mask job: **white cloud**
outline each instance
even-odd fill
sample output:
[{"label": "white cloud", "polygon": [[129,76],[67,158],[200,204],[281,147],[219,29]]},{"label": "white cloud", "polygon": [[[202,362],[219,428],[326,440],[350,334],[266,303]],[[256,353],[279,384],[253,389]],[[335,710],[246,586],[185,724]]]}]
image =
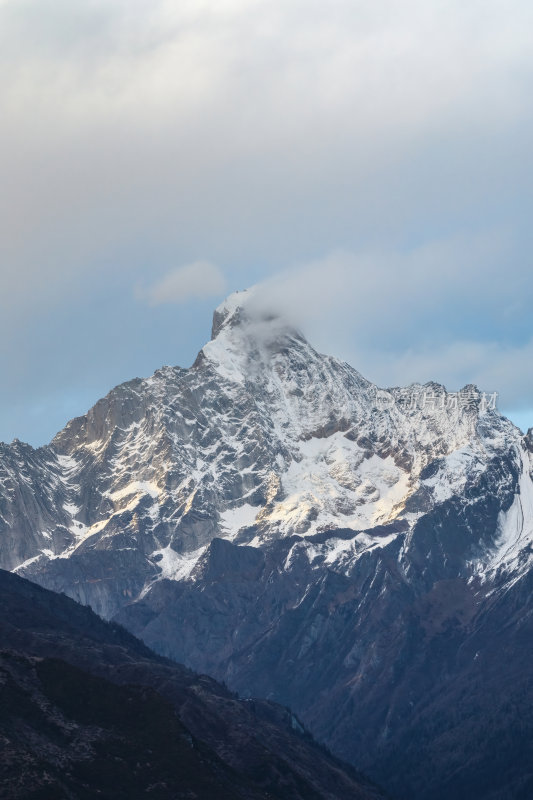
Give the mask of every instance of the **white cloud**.
[{"label": "white cloud", "polygon": [[373,249],[357,252],[346,250],[336,251],[314,261],[277,273],[263,283],[255,301],[283,311],[304,327],[310,323],[316,331],[322,322],[331,329],[332,316],[345,331],[353,330],[367,342],[389,342],[393,332],[395,341],[409,341],[413,328],[420,339],[429,338],[438,327],[451,332],[468,317],[474,319],[493,314],[491,322],[495,324],[513,310],[517,315],[526,310],[533,297],[533,284],[520,259],[511,260],[512,244],[506,229],[451,236],[401,250]]},{"label": "white cloud", "polygon": [[170,271],[149,288],[140,290],[140,295],[146,297],[152,306],[171,303],[183,303],[189,300],[220,296],[226,289],[226,281],[224,275],[218,266],[208,261],[201,260],[179,267]]},{"label": "white cloud", "polygon": [[344,358],[366,377],[382,386],[402,385],[433,380],[443,383],[452,391],[469,383],[476,383],[481,390],[500,392],[502,408],[530,407],[533,396],[533,340],[531,336],[530,309],[533,304],[533,283],[520,258],[513,257],[511,244],[505,231],[488,231],[475,235],[454,236],[405,251],[336,252],[322,259],[279,273],[259,286],[250,302],[261,310],[281,313],[301,328],[318,350]]}]

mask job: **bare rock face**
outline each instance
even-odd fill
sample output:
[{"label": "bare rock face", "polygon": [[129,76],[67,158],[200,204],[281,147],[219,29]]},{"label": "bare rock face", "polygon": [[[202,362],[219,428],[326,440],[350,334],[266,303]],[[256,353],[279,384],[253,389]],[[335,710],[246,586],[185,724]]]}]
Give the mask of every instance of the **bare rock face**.
[{"label": "bare rock face", "polygon": [[[508,770],[490,756],[490,736],[511,740],[516,717],[504,710],[520,696],[530,709],[531,697],[523,648],[531,623],[527,607],[533,548],[533,497],[531,433],[525,437],[472,385],[452,394],[436,383],[380,390],[345,363],[317,353],[300,333],[263,308],[253,292],[230,296],[214,314],[212,338],[189,369],[164,367],[149,378],[120,385],[83,417],[70,422],[48,447],[36,451],[16,441],[0,452],[0,558],[3,566],[93,607],[101,616],[118,619],[157,650],[220,678],[242,693],[273,698],[293,706],[313,731],[339,753],[408,797],[511,798]],[[488,725],[485,745],[470,734],[469,719]],[[488,770],[496,793],[473,789],[482,770]],[[467,736],[473,748],[465,764],[456,763]],[[501,702],[491,717],[489,710],[499,678]],[[505,669],[513,669],[513,689],[505,681]],[[413,742],[425,748],[427,759],[420,759]],[[391,769],[405,753],[403,769]]]}]

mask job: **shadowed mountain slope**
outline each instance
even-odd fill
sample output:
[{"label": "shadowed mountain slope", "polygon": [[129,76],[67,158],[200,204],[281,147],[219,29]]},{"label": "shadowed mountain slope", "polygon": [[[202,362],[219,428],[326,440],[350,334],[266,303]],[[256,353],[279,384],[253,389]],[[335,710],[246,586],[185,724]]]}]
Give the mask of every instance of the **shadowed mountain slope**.
[{"label": "shadowed mountain slope", "polygon": [[384,795],[360,775],[315,744],[288,709],[262,701],[241,701],[214,681],[157,656],[118,625],[103,622],[91,610],[1,570],[0,669],[0,796],[7,799],[81,798],[179,798],[266,800],[270,798],[379,800]]}]

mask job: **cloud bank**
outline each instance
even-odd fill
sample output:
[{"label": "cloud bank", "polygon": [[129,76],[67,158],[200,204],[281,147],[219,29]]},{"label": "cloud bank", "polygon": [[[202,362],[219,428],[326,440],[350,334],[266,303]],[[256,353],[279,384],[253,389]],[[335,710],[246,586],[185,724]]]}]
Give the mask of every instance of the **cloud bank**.
[{"label": "cloud bank", "polygon": [[84,276],[112,266],[130,274],[139,270],[138,252],[155,252],[157,259],[190,262],[206,251],[219,263],[277,265],[327,252],[336,247],[357,248],[366,242],[389,243],[436,234],[451,226],[478,225],[494,220],[518,223],[515,204],[531,187],[531,159],[533,7],[519,0],[465,3],[451,0],[438,8],[422,1],[401,3],[337,0],[327,4],[248,0],[173,3],[114,0],[5,0],[0,5],[0,93],[3,108],[0,166],[7,199],[0,220],[4,285],[21,305],[32,305],[32,286],[63,296],[82,284]]}]

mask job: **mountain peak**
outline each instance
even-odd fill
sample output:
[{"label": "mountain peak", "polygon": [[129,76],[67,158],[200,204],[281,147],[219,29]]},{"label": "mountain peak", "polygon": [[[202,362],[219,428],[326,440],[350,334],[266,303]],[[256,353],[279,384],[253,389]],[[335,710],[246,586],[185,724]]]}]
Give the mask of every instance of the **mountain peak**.
[{"label": "mountain peak", "polygon": [[211,336],[211,340],[214,340],[226,325],[232,326],[239,323],[242,319],[245,307],[249,302],[254,292],[254,288],[233,292],[214,310]]},{"label": "mountain peak", "polygon": [[260,363],[264,366],[270,362],[273,354],[287,351],[287,347],[300,346],[311,349],[302,334],[275,308],[261,294],[257,286],[246,290],[232,293],[217,307],[213,315],[211,340],[204,346],[200,352],[195,365],[202,364],[206,358],[223,377],[237,383],[242,384],[253,365],[255,370]]},{"label": "mountain peak", "polygon": [[219,335],[231,329],[246,329],[247,334],[258,334],[260,328],[264,330],[261,338],[265,338],[264,334],[268,331],[268,338],[276,337],[280,331],[286,332],[297,333],[295,329],[279,310],[275,308],[262,296],[257,286],[251,287],[231,294],[214,310],[211,337],[211,341],[215,340]]}]

